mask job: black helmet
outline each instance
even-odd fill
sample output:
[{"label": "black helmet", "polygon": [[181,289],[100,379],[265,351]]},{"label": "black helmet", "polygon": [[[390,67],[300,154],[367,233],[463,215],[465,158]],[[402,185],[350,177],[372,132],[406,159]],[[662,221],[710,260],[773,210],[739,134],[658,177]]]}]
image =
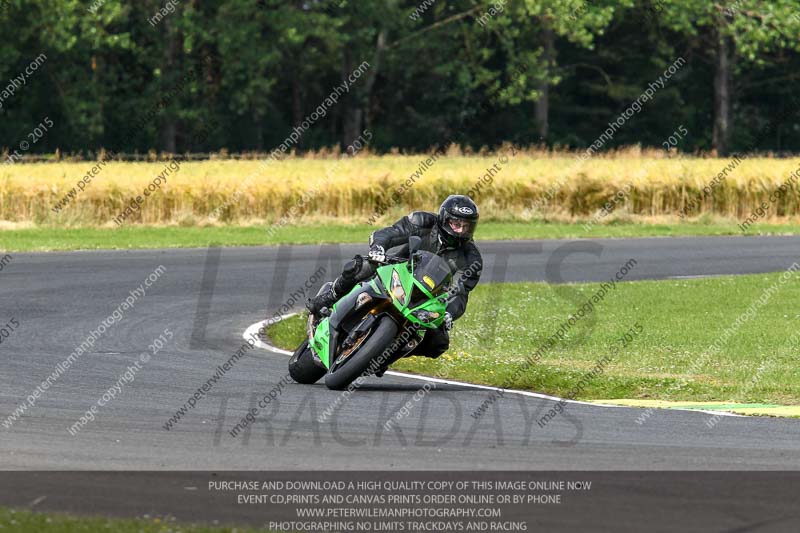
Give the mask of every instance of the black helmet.
[{"label": "black helmet", "polygon": [[457,246],[472,240],[479,217],[478,207],[472,199],[464,195],[449,195],[441,205],[438,214],[438,225],[443,242],[449,246]]}]

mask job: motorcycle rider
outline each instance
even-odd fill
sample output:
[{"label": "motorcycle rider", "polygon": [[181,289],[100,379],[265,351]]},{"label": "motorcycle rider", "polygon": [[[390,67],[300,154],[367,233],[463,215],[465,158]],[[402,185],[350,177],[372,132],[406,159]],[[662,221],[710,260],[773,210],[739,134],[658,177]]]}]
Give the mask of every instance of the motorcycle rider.
[{"label": "motorcycle rider", "polygon": [[357,255],[345,265],[341,274],[332,284],[330,290],[308,300],[307,305],[310,313],[317,315],[323,308],[330,307],[340,298],[349,293],[355,285],[374,276],[376,266],[371,262],[384,263],[387,249],[406,244],[410,236],[418,236],[423,240],[420,249],[437,254],[447,261],[455,263],[454,284],[460,288],[448,298],[444,323],[439,328],[427,330],[423,340],[409,355],[422,355],[436,359],[449,348],[449,334],[453,321],[462,316],[466,309],[469,292],[473,290],[480,278],[482,267],[482,258],[473,240],[473,236],[479,217],[478,207],[472,199],[464,195],[450,195],[442,203],[437,214],[424,211],[416,211],[402,218],[392,225],[372,233],[369,240],[369,253],[367,258]]}]

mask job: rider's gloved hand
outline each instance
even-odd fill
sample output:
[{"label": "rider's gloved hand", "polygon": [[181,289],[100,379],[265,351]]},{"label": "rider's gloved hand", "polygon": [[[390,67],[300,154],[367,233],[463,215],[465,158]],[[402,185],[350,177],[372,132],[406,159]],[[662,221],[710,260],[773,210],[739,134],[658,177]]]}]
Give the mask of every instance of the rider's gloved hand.
[{"label": "rider's gloved hand", "polygon": [[382,263],[386,261],[385,249],[379,245],[374,245],[370,248],[368,256],[370,260]]},{"label": "rider's gloved hand", "polygon": [[452,315],[448,312],[446,312],[443,324],[444,324],[445,330],[449,332],[452,328],[453,324],[453,320]]}]

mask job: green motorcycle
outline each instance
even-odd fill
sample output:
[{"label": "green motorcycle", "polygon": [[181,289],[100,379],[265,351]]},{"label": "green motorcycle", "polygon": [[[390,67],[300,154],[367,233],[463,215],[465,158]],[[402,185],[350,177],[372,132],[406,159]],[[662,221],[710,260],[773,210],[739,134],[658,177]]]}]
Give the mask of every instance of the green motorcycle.
[{"label": "green motorcycle", "polygon": [[[360,377],[385,371],[391,363],[409,354],[422,340],[426,331],[440,326],[445,318],[446,306],[454,270],[453,265],[434,253],[418,250],[422,240],[418,237],[410,237],[406,254],[391,256],[377,268],[374,277],[355,286],[352,291],[336,302],[329,311],[323,310],[322,317],[308,316],[307,339],[296,349],[289,362],[289,374],[297,383],[312,384],[324,376],[326,387],[335,390],[343,390]],[[328,289],[326,284],[319,293]]]}]

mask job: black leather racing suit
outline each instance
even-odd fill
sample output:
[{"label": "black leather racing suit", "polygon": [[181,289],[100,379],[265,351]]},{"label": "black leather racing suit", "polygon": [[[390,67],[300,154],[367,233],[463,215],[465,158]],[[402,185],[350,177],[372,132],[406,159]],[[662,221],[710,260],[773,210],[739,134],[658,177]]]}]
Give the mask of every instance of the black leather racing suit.
[{"label": "black leather racing suit", "polygon": [[[369,241],[370,246],[381,245],[389,254],[390,249],[407,244],[409,236],[418,236],[423,240],[420,249],[435,253],[447,261],[453,260],[457,268],[453,284],[460,278],[464,289],[460,292],[454,291],[447,304],[447,310],[454,320],[462,316],[466,310],[469,292],[473,290],[479,281],[482,269],[482,258],[474,242],[470,241],[458,247],[447,247],[442,242],[436,214],[428,212],[418,211],[403,217],[391,226],[373,232]],[[346,264],[341,276],[334,282],[334,292],[340,297],[350,291],[358,283],[372,277],[376,271],[374,265],[367,261],[356,258]],[[449,348],[449,334],[443,325],[436,329],[427,331],[423,340],[411,354],[420,355],[436,358]]]}]

